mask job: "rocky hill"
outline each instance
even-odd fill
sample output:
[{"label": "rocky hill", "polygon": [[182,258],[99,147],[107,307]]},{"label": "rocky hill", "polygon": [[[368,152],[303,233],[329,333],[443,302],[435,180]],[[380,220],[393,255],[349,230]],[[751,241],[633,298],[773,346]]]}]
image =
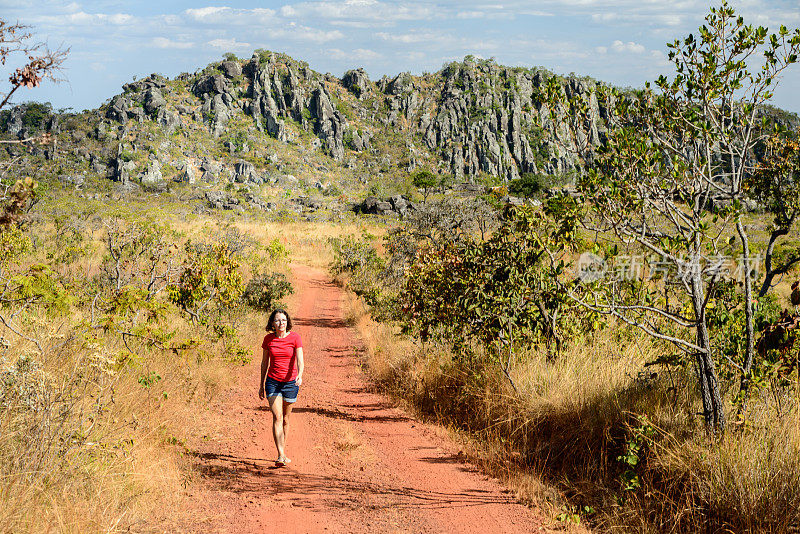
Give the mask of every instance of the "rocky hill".
[{"label": "rocky hill", "polygon": [[[230,56],[193,74],[182,74],[171,80],[157,74],[123,85],[123,92],[96,111],[58,115],[42,104],[23,105],[0,114],[0,129],[5,135],[23,138],[34,131],[52,131],[56,144],[26,152],[19,146],[8,148],[9,157],[20,156],[25,163],[72,186],[114,184],[122,192],[141,188],[160,192],[172,187],[218,189],[238,183],[239,196],[217,192],[204,195],[209,206],[239,209],[249,205],[264,209],[296,194],[295,204],[308,208],[309,198],[344,199],[370,193],[383,196],[408,190],[408,174],[421,166],[459,182],[502,183],[528,171],[567,178],[580,164],[568,149],[573,142],[563,125],[566,116],[552,122],[539,94],[551,73],[544,70],[508,67],[470,57],[450,64],[435,73],[416,76],[406,73],[372,82],[362,69],[347,71],[341,78],[315,72],[305,63],[278,53],[257,50],[250,59],[243,60]],[[595,104],[581,140],[601,144],[604,134],[603,109]],[[597,82],[589,78],[559,78],[568,95],[588,92]]]}]

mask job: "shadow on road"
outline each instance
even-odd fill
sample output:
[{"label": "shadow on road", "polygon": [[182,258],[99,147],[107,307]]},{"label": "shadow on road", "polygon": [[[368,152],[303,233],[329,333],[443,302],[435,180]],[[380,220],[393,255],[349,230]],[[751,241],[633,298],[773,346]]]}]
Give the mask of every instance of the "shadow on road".
[{"label": "shadow on road", "polygon": [[297,317],[292,320],[294,326],[298,326],[322,328],[332,329],[347,328],[350,326],[347,321],[338,318],[332,317],[297,318]]},{"label": "shadow on road", "polygon": [[381,484],[335,476],[326,476],[304,473],[294,468],[275,468],[271,462],[260,459],[213,453],[194,453],[197,463],[196,467],[204,478],[208,479],[222,490],[242,494],[252,493],[257,496],[268,495],[292,501],[294,505],[310,509],[346,508],[350,509],[425,508],[432,509],[470,507],[497,504],[513,504],[514,500],[509,496],[499,496],[487,495],[485,491],[474,489],[453,493],[422,490],[408,486]]},{"label": "shadow on road", "polygon": [[[371,416],[351,413],[336,409],[332,409],[315,407],[298,407],[293,410],[294,413],[312,413],[326,417],[350,421],[363,422],[367,421],[384,422],[410,421],[410,418],[405,416],[385,415],[381,415]],[[357,406],[362,409],[365,406]]]}]

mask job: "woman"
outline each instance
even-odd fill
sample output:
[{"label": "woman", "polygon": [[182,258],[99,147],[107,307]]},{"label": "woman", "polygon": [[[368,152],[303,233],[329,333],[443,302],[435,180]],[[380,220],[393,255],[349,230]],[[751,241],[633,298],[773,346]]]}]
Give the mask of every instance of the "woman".
[{"label": "woman", "polygon": [[273,417],[273,435],[278,454],[276,465],[282,467],[291,461],[285,454],[285,446],[290,414],[302,382],[304,366],[302,343],[299,335],[291,331],[292,322],[288,313],[282,309],[275,309],[270,316],[266,329],[270,333],[266,335],[262,344],[263,353],[259,394],[260,399],[267,398]]}]

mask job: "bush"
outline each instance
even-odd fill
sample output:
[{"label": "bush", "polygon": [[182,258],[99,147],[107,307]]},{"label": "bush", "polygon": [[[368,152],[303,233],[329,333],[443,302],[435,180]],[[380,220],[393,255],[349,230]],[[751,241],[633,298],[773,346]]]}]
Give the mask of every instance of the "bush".
[{"label": "bush", "polygon": [[271,273],[258,275],[254,277],[248,282],[246,287],[242,296],[243,301],[249,306],[257,310],[267,312],[271,311],[276,303],[286,296],[293,293],[293,288],[291,284],[282,273]]},{"label": "bush", "polygon": [[385,268],[385,262],[378,254],[376,250],[367,239],[358,240],[351,236],[347,236],[343,239],[335,238],[330,240],[334,255],[334,260],[331,265],[331,271],[336,275],[345,275],[348,279],[348,285],[358,295],[363,297],[371,305],[375,303],[381,292],[381,285],[378,279]]},{"label": "bush", "polygon": [[25,111],[22,117],[23,125],[29,128],[37,129],[41,127],[45,121],[52,115],[52,106],[48,103],[43,103],[31,102],[26,104],[25,105]]},{"label": "bush", "polygon": [[535,197],[540,195],[547,189],[554,185],[551,177],[545,174],[533,173],[523,173],[519,178],[511,181],[509,185],[509,192],[514,195],[529,198]]}]

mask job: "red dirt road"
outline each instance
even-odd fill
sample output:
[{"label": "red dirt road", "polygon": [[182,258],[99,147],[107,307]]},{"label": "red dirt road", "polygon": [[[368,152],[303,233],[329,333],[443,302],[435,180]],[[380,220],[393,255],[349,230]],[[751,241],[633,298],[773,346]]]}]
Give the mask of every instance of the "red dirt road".
[{"label": "red dirt road", "polygon": [[271,433],[271,414],[257,395],[258,361],[254,360],[220,407],[226,421],[225,439],[206,442],[197,452],[203,489],[195,494],[197,522],[189,530],[199,532],[252,533],[262,531],[279,533],[412,532],[537,532],[545,529],[535,512],[515,502],[499,485],[460,460],[457,446],[434,427],[415,420],[382,396],[371,392],[353,352],[358,343],[342,316],[343,292],[323,273],[304,266],[294,266],[295,286],[300,303],[294,314],[294,328],[303,338],[306,366],[304,381],[291,421],[286,453],[293,461],[287,468],[274,468],[275,451]]}]

